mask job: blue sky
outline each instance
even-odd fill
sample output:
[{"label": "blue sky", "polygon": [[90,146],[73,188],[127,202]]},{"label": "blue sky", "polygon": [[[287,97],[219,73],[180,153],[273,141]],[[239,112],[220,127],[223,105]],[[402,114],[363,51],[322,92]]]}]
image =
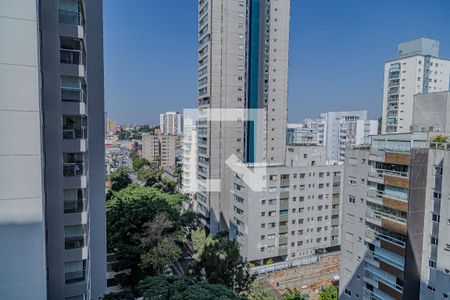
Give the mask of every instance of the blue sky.
[{"label": "blue sky", "polygon": [[[450,58],[450,0],[291,0],[290,64],[289,75],[289,122],[300,122],[306,117],[316,117],[321,112],[339,110],[368,109],[370,117],[377,118],[381,113],[383,65],[386,60],[395,58],[397,43],[422,36],[440,39],[441,43],[441,57]],[[105,0],[104,7],[105,74],[106,109],[109,116],[121,123],[158,123],[159,112],[178,110],[196,107],[197,59],[196,18],[197,0],[175,0],[171,1],[149,0]]]}]

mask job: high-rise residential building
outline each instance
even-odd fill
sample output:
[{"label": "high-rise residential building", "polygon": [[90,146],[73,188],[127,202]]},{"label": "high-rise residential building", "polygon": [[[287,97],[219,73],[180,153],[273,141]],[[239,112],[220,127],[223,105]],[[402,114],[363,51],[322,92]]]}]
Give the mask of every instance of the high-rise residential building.
[{"label": "high-rise residential building", "polygon": [[106,134],[108,135],[112,135],[116,132],[117,128],[117,124],[113,119],[107,118],[106,121]]},{"label": "high-rise residential building", "polygon": [[106,285],[105,199],[104,182],[104,97],[103,84],[102,1],[64,0],[29,0],[19,1],[5,0],[0,3],[0,22],[2,45],[0,52],[0,67],[2,75],[0,81],[0,128],[2,140],[0,151],[0,249],[2,260],[2,271],[0,277],[0,294],[2,299],[97,299],[103,295]]},{"label": "high-rise residential building", "polygon": [[287,124],[287,136],[286,141],[288,145],[325,145],[324,134],[324,122],[321,120],[317,120],[305,119],[304,123],[294,124]]},{"label": "high-rise residential building", "polygon": [[398,58],[385,63],[384,76],[383,111],[382,133],[403,133],[410,132],[412,123],[413,103],[413,99],[414,95],[449,90],[450,78],[450,60],[439,58],[439,41],[425,38],[420,38],[415,40],[410,41],[399,44],[398,49]]},{"label": "high-rise residential building", "polygon": [[144,133],[142,136],[142,156],[150,161],[154,161],[159,160],[162,167],[173,167],[176,162],[176,152],[178,136],[172,135],[161,134],[158,132],[154,133]]},{"label": "high-rise residential building", "polygon": [[159,134],[149,133],[143,133],[142,136],[142,157],[148,160],[149,161],[155,161],[160,155],[160,147]]},{"label": "high-rise residential building", "polygon": [[160,150],[161,166],[164,167],[174,167],[176,162],[176,155],[177,145],[179,137],[174,135],[161,135],[160,140]]},{"label": "high-rise residential building", "polygon": [[255,174],[260,174],[259,169],[266,168],[264,182],[265,186],[262,191],[255,190],[242,174],[236,172],[233,177],[232,208],[232,225],[231,235],[239,243],[241,255],[258,268],[264,269],[269,260],[279,269],[318,261],[319,255],[339,250],[340,240],[340,225],[341,219],[340,212],[343,165],[327,165],[325,147],[302,145],[300,146],[287,146],[286,161],[283,166],[249,165],[249,169]]},{"label": "high-rise residential building", "polygon": [[[215,0],[198,0],[198,106],[200,113],[198,124],[198,173],[199,191],[197,197],[199,212],[204,215],[212,232],[230,228],[230,191],[232,187],[232,171],[226,164],[227,159],[233,154],[241,160],[247,162],[265,162],[273,164],[283,164],[285,159],[285,149],[287,113],[287,83],[290,1],[234,0],[227,1]],[[239,119],[232,121],[209,121],[201,114],[206,109],[252,109],[265,111],[260,115],[251,110],[248,114],[251,121]],[[213,180],[217,185],[215,189],[210,185]]]},{"label": "high-rise residential building", "polygon": [[327,151],[327,160],[343,163],[345,159],[345,151],[347,146],[354,145],[358,145],[366,142],[369,136],[377,133],[378,124],[377,121],[367,120],[367,111],[333,112],[322,113],[321,118],[324,124],[324,138]]},{"label": "high-rise residential building", "polygon": [[168,112],[160,114],[160,129],[162,134],[171,135],[181,135],[183,127],[182,123],[183,123],[182,115],[178,112]]},{"label": "high-rise residential building", "polygon": [[182,150],[182,192],[186,194],[194,195],[198,186],[197,185],[197,135],[196,122],[197,118],[193,116],[187,115],[185,112],[184,117],[183,129]]},{"label": "high-rise residential building", "polygon": [[445,299],[450,297],[448,289],[450,269],[450,241],[449,234],[450,214],[446,200],[450,199],[450,190],[444,183],[450,180],[450,147],[446,142],[437,143],[432,141],[435,136],[450,136],[448,119],[450,115],[449,92],[441,92],[418,95],[414,96],[412,129],[416,132],[401,134],[385,134],[372,137],[372,144],[348,150],[345,165],[344,194],[342,214],[342,247],[340,289],[342,299]]}]

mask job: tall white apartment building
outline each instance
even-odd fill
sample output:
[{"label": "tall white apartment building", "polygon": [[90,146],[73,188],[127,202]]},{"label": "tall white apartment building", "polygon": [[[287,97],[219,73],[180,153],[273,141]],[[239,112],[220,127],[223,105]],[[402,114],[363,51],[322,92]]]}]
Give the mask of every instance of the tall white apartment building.
[{"label": "tall white apartment building", "polygon": [[295,123],[287,124],[287,145],[325,145],[324,126],[324,121],[320,120],[305,119],[303,123]]},{"label": "tall white apartment building", "polygon": [[182,122],[182,115],[178,112],[168,112],[160,114],[160,126],[161,134],[172,135],[180,135],[182,132],[183,127]]},{"label": "tall white apartment building", "polygon": [[[290,1],[234,0],[225,1],[217,0],[198,0],[198,106],[200,113],[198,124],[198,172],[199,190],[197,197],[199,212],[205,216],[206,222],[212,232],[229,229],[230,223],[230,196],[232,172],[225,162],[233,153],[241,160],[247,162],[266,162],[272,164],[283,164],[285,156],[287,109],[287,84]],[[208,121],[202,114],[206,109],[251,109],[263,111],[256,119],[251,116],[254,121],[237,120],[233,121]],[[216,182],[214,188],[210,185],[212,181]]]},{"label": "tall white apartment building", "polygon": [[177,141],[178,137],[175,135],[161,134],[159,132],[155,133],[144,133],[142,136],[142,156],[146,159],[150,161],[154,161],[158,160],[162,167],[173,167],[176,162],[176,155]]},{"label": "tall white apartment building", "polygon": [[286,162],[280,166],[269,166],[262,164],[249,164],[248,166],[254,174],[260,174],[260,169],[265,169],[263,190],[255,190],[250,182],[246,181],[245,175],[236,172],[233,177],[232,208],[232,226],[230,234],[240,244],[240,254],[257,267],[255,270],[264,269],[269,260],[278,268],[307,264],[316,262],[321,254],[336,251],[340,243],[340,217],[341,194],[343,165],[327,165],[325,147],[310,145],[287,145]]},{"label": "tall white apartment building", "polygon": [[414,97],[413,126],[415,132],[402,134],[398,133],[372,136],[372,144],[348,150],[345,166],[344,193],[342,204],[342,231],[340,289],[340,299],[448,299],[450,295],[449,289],[450,281],[450,212],[449,208],[450,190],[448,185],[450,173],[450,145],[444,142],[440,143],[432,142],[435,136],[449,136],[450,92],[421,94]]},{"label": "tall white apartment building", "polygon": [[0,298],[5,299],[68,300],[97,299],[104,294],[106,287],[106,248],[104,170],[104,143],[105,123],[104,118],[102,0],[1,0],[0,6],[0,134],[2,141],[0,145],[0,253],[2,269],[0,273]]},{"label": "tall white apartment building", "polygon": [[194,195],[196,191],[197,187],[197,140],[196,117],[187,115],[185,113],[184,118],[183,130],[182,149],[182,193]]},{"label": "tall white apartment building", "polygon": [[327,151],[327,160],[343,163],[345,159],[345,150],[348,145],[358,145],[366,142],[369,135],[377,133],[378,124],[377,121],[371,121],[367,120],[367,111],[363,110],[361,111],[335,112],[327,112],[321,114],[321,118],[324,124],[324,129],[325,143]]},{"label": "tall white apartment building", "polygon": [[410,41],[399,44],[398,49],[398,58],[385,63],[384,76],[383,111],[382,133],[403,133],[410,132],[412,123],[413,103],[413,99],[414,95],[434,92],[445,91],[449,90],[450,74],[450,60],[439,58],[439,41],[426,38],[420,38],[415,40]]}]

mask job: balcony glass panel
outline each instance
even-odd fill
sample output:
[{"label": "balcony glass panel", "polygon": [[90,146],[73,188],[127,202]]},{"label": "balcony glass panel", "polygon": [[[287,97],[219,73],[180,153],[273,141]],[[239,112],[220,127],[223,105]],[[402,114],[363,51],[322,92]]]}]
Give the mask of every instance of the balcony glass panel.
[{"label": "balcony glass panel", "polygon": [[64,153],[63,156],[63,172],[64,176],[80,176],[85,175],[85,170],[84,153]]},{"label": "balcony glass panel", "polygon": [[60,61],[61,63],[70,64],[74,64],[78,65],[82,64],[82,45],[81,40],[72,38],[62,37],[61,36],[60,43]]},{"label": "balcony glass panel", "polygon": [[82,116],[64,115],[63,118],[63,139],[86,139],[87,137],[87,129],[86,125],[87,121],[86,117]]},{"label": "balcony glass panel", "polygon": [[61,23],[75,25],[81,25],[82,23],[82,11],[81,2],[78,0],[59,0],[59,22]]},{"label": "balcony glass panel", "polygon": [[71,189],[69,190],[64,190],[63,194],[64,206],[64,213],[80,213],[84,211],[84,202],[85,204],[84,190],[82,189]]},{"label": "balcony glass panel", "polygon": [[74,225],[70,226],[66,226],[64,227],[65,237],[65,250],[70,249],[81,248],[85,246],[85,229],[84,225]]},{"label": "balcony glass panel", "polygon": [[67,284],[84,281],[85,279],[86,260],[78,260],[78,261],[66,262],[65,265],[65,280],[66,284]]}]

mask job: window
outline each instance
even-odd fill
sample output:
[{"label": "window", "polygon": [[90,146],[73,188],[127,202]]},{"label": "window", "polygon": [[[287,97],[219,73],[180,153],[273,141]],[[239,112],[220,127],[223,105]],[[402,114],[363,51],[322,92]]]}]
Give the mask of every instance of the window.
[{"label": "window", "polygon": [[437,247],[438,243],[438,238],[431,236],[430,241],[432,245],[436,245]]},{"label": "window", "polygon": [[429,267],[435,269],[436,267],[436,262],[432,260],[429,260],[429,264],[428,262]]},{"label": "window", "polygon": [[82,50],[83,48],[81,40],[73,38],[64,37],[60,37],[60,62],[66,64],[73,64],[78,65],[82,64]]},{"label": "window", "polygon": [[66,284],[78,282],[86,280],[85,279],[86,260],[77,260],[77,261],[67,262],[65,264],[65,280]]},{"label": "window", "polygon": [[76,0],[60,0],[59,3],[59,23],[74,25],[82,25],[83,21],[81,12],[83,11],[81,5],[80,1]]},{"label": "window", "polygon": [[280,210],[279,213],[281,215],[288,215],[288,210]]},{"label": "window", "polygon": [[355,197],[351,196],[349,196],[348,201],[350,203],[355,204]]},{"label": "window", "polygon": [[63,115],[63,139],[86,139],[87,137],[87,129],[86,125],[87,123],[87,119],[85,116],[77,115]]},{"label": "window", "polygon": [[67,102],[85,102],[85,85],[83,79],[79,77],[61,76],[61,100]]},{"label": "window", "polygon": [[72,249],[80,248],[84,247],[85,243],[85,229],[84,225],[79,224],[81,225],[64,226],[65,242],[65,250]]},{"label": "window", "polygon": [[351,296],[351,291],[347,289],[345,289],[345,294],[349,296]]},{"label": "window", "polygon": [[84,211],[84,205],[85,193],[84,189],[68,189],[63,191],[64,213],[79,213]]},{"label": "window", "polygon": [[85,164],[84,153],[63,153],[63,175],[66,176],[81,176],[85,174]]},{"label": "window", "polygon": [[432,221],[435,222],[440,222],[440,215],[433,213],[432,214]]}]

